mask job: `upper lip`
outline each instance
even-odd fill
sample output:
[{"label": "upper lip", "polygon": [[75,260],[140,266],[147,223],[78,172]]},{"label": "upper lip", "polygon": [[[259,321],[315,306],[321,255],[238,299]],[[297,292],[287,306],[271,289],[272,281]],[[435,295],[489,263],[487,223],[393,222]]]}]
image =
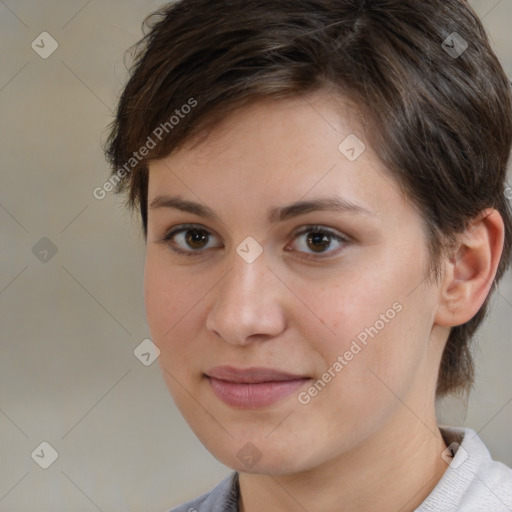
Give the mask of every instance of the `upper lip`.
[{"label": "upper lip", "polygon": [[226,365],[224,366],[217,366],[207,371],[205,375],[218,379],[238,383],[255,383],[304,379],[308,378],[307,376],[289,373],[287,372],[271,368],[260,367],[238,368]]}]

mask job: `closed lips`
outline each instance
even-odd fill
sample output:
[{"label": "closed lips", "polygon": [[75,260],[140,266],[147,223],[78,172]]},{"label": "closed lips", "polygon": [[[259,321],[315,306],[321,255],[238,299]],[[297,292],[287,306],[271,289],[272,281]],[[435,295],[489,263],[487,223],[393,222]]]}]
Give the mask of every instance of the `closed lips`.
[{"label": "closed lips", "polygon": [[226,366],[212,368],[206,375],[211,388],[216,397],[229,406],[240,409],[254,409],[269,406],[287,397],[311,379],[307,377],[269,368],[254,368],[242,369]]},{"label": "closed lips", "polygon": [[254,367],[243,369],[227,366],[219,366],[211,369],[205,374],[209,377],[230,382],[241,383],[248,383],[275,382],[297,380],[308,379],[309,377],[302,375],[294,374],[270,368]]}]

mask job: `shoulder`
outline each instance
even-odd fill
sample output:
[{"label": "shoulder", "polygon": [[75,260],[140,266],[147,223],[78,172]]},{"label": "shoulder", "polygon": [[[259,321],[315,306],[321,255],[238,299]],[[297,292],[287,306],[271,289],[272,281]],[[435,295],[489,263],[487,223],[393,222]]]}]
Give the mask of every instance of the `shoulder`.
[{"label": "shoulder", "polygon": [[238,512],[238,472],[232,472],[214,488],[208,492],[196,498],[170,510],[169,512]]},{"label": "shoulder", "polygon": [[491,510],[495,512],[510,512],[512,508],[512,469],[500,462],[493,460],[486,446],[476,432],[468,428],[440,427],[442,433],[448,447],[443,456],[449,466],[438,484],[416,512],[426,512],[442,510],[448,512],[479,512],[483,510]]}]

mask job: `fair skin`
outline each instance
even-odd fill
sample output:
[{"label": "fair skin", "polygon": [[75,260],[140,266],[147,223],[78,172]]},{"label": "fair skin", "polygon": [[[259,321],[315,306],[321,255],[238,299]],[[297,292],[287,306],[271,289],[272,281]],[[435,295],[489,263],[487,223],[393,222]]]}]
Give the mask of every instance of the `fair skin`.
[{"label": "fair skin", "polygon": [[[340,107],[325,90],[307,97],[254,103],[225,118],[206,139],[150,164],[148,199],[148,229],[145,274],[145,302],[152,338],[160,350],[159,365],[174,401],[198,438],[220,462],[240,472],[241,510],[249,512],[306,510],[312,512],[412,511],[427,497],[448,467],[440,455],[446,447],[435,418],[435,392],[438,367],[450,327],[464,323],[476,313],[489,292],[503,246],[503,222],[495,210],[485,211],[461,239],[459,248],[443,261],[444,275],[437,285],[427,279],[428,257],[423,221],[367,142],[352,109]],[[214,393],[207,372],[220,364],[240,368],[267,367],[306,377],[298,389],[269,405],[241,407],[226,403]],[[359,334],[377,322],[395,303],[401,307],[360,350],[306,405],[297,397],[308,390],[348,350]],[[367,212],[316,210],[270,222],[267,213],[273,208],[336,196],[364,208]],[[162,196],[176,196],[210,208],[218,218],[209,218],[163,205]],[[366,150],[352,163],[337,148],[353,132],[366,143]],[[250,235],[264,250],[251,264],[238,254],[236,248]],[[348,240],[339,242],[332,234],[323,248],[310,225],[318,226]],[[170,241],[160,242],[172,228],[193,223],[198,231],[177,233]],[[237,455],[242,448],[261,458],[249,466]],[[172,246],[194,254],[190,256],[174,253]]]}]

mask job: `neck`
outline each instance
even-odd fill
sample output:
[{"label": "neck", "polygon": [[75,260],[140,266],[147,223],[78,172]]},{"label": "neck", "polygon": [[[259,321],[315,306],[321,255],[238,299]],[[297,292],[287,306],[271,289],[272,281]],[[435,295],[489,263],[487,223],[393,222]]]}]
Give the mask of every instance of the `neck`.
[{"label": "neck", "polygon": [[302,510],[313,512],[368,512],[376,510],[380,512],[412,512],[424,501],[442,477],[447,467],[440,455],[446,446],[435,420],[435,412],[431,412],[428,421],[420,420],[408,408],[401,408],[401,414],[383,430],[374,434],[350,452],[341,454],[322,465],[301,473],[282,475],[240,473],[241,512],[265,512],[269,510],[279,510],[283,512]]}]

